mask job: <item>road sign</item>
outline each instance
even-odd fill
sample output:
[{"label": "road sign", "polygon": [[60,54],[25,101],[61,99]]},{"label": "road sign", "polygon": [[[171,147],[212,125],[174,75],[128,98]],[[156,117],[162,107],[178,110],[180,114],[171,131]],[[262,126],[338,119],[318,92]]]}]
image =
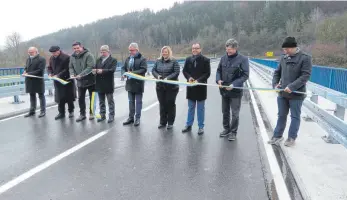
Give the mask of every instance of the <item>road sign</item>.
[{"label": "road sign", "polygon": [[266,52],[266,56],[269,57],[273,57],[274,53],[272,52]]}]

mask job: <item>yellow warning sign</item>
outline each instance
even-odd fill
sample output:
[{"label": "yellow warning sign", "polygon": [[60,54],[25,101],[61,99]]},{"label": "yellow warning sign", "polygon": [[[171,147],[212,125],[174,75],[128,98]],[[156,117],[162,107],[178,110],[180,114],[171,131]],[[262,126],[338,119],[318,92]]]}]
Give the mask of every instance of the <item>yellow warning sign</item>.
[{"label": "yellow warning sign", "polygon": [[266,56],[269,57],[273,57],[274,53],[272,52],[266,52]]}]

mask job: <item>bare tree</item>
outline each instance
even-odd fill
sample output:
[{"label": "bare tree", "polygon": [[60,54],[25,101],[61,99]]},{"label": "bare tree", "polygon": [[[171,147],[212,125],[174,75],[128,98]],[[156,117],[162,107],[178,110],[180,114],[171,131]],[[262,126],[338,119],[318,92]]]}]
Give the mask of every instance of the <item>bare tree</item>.
[{"label": "bare tree", "polygon": [[15,65],[16,63],[16,65],[20,63],[20,49],[21,37],[19,33],[17,32],[13,32],[12,34],[6,37],[6,49],[13,55],[11,56],[13,59]]}]

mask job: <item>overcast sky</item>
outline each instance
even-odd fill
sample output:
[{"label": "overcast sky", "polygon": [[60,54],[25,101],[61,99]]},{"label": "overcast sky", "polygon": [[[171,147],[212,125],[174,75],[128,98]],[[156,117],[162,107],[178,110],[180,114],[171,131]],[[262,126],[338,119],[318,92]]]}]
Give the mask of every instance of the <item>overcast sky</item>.
[{"label": "overcast sky", "polygon": [[5,37],[15,31],[20,33],[23,39],[27,40],[56,31],[60,29],[91,22],[116,15],[121,15],[129,12],[146,8],[156,11],[171,7],[176,2],[182,2],[182,0],[96,0],[90,0],[90,3],[86,0],[5,0],[0,0],[0,47],[5,44]]}]

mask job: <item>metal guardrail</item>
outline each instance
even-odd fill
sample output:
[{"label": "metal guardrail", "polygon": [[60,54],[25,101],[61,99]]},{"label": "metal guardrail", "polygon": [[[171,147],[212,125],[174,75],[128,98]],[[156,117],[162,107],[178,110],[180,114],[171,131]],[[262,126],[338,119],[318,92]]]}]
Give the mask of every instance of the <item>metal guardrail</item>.
[{"label": "metal guardrail", "polygon": [[[313,65],[310,81],[317,84],[345,94],[347,94],[347,82],[347,69],[341,68],[329,67],[325,66]],[[268,66],[268,67],[275,69],[278,67],[278,61],[274,60],[269,60],[253,58],[249,60]]]},{"label": "metal guardrail", "polygon": [[[347,123],[343,120],[345,108],[338,104],[336,109],[341,111],[335,111],[333,116],[327,111],[319,106],[318,101],[318,96],[327,97],[332,97],[331,93],[337,95],[343,94],[324,87],[310,82],[306,85],[308,86],[308,90],[312,92],[312,94],[309,100],[307,98],[304,102],[305,111],[308,115],[310,117],[305,119],[307,119],[315,121],[329,134],[321,138],[328,143],[342,143],[347,149]],[[266,81],[271,85],[274,69],[251,61],[251,65],[256,72]]]}]

